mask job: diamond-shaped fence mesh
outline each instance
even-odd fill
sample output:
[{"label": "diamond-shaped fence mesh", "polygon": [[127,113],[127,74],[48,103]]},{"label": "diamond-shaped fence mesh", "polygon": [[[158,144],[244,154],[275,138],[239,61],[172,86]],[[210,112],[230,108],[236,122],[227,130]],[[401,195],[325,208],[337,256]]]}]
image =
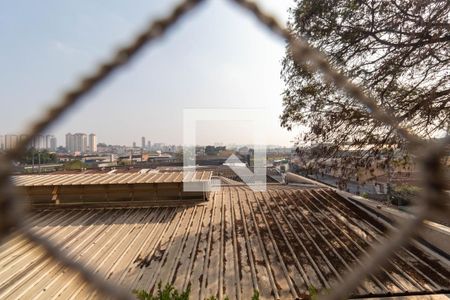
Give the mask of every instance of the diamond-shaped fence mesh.
[{"label": "diamond-shaped fence mesh", "polygon": [[[448,214],[445,203],[449,200],[445,185],[444,168],[441,161],[450,141],[449,137],[438,142],[431,143],[423,140],[401,127],[395,117],[378,106],[376,101],[361,88],[340,72],[334,69],[323,54],[309,45],[304,39],[293,34],[272,16],[262,11],[258,5],[253,2],[245,0],[230,0],[254,16],[265,27],[287,42],[293,58],[297,64],[306,64],[311,71],[322,73],[324,80],[330,82],[367,107],[373,118],[393,128],[409,145],[409,151],[419,158],[422,170],[423,196],[418,200],[415,216],[399,225],[397,230],[391,232],[384,244],[379,244],[363,259],[362,264],[347,275],[339,286],[323,297],[327,299],[345,299],[366,277],[375,272],[394,255],[397,250],[404,246],[420,231],[424,220],[438,214],[443,215]],[[81,278],[106,297],[117,299],[134,299],[131,293],[95,274],[87,267],[71,259],[50,241],[31,230],[24,217],[23,202],[10,179],[12,162],[22,156],[31,140],[47,128],[115,71],[129,62],[144,46],[154,42],[168,31],[181,18],[200,4],[203,0],[186,0],[176,6],[167,16],[153,21],[126,46],[118,50],[108,61],[101,63],[93,73],[83,78],[71,89],[64,94],[40,119],[33,123],[27,133],[27,138],[20,141],[16,147],[0,157],[0,244],[14,230],[18,230],[28,239],[45,250],[47,255],[72,270],[80,274]]]}]

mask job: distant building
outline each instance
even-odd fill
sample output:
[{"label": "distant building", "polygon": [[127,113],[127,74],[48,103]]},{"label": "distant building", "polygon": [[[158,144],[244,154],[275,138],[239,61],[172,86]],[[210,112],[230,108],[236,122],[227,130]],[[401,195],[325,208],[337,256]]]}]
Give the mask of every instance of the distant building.
[{"label": "distant building", "polygon": [[243,155],[247,155],[249,151],[249,148],[246,146],[242,146],[244,147],[239,148],[238,153],[239,151],[239,154]]},{"label": "distant building", "polygon": [[195,149],[195,154],[198,155],[205,155],[205,147],[203,146],[196,146]]},{"label": "distant building", "polygon": [[66,140],[66,148],[67,152],[72,153],[70,152],[75,152],[73,151],[74,147],[74,137],[71,133],[67,133],[65,136]]},{"label": "distant building", "polygon": [[3,135],[0,135],[0,150],[4,150],[5,146],[4,143],[5,139]]},{"label": "distant building", "polygon": [[70,133],[66,134],[66,148],[69,153],[79,152],[82,153],[86,153],[87,151],[87,135],[83,133],[77,133],[73,134]]},{"label": "distant building", "polygon": [[51,138],[54,136],[50,135],[46,135],[45,138],[45,148],[49,150],[50,148]]},{"label": "distant building", "polygon": [[37,136],[36,137],[37,141],[37,145],[38,145],[37,149],[42,150],[44,150],[46,147],[46,139],[44,135],[39,135]]},{"label": "distant building", "polygon": [[175,152],[176,150],[176,146],[174,145],[167,145],[163,147],[162,150],[162,151],[167,152]]},{"label": "distant building", "polygon": [[215,146],[207,145],[205,148],[205,154],[208,155],[217,155],[220,151],[224,151],[226,150],[226,146]]},{"label": "distant building", "polygon": [[151,145],[152,147],[151,141],[147,141],[147,149],[150,150],[151,150]]},{"label": "distant building", "polygon": [[130,163],[143,162],[147,161],[149,158],[149,154],[147,153],[133,153],[131,152],[126,155],[121,155],[118,157],[118,161],[120,162],[124,162],[130,164]]},{"label": "distant building", "polygon": [[37,135],[33,138],[32,143],[32,147],[38,150],[41,150],[46,149],[46,139],[44,135]]},{"label": "distant building", "polygon": [[57,148],[57,141],[56,137],[52,136],[52,138],[50,140],[50,146],[49,150],[53,152],[56,152]]},{"label": "distant building", "polygon": [[91,153],[96,153],[97,151],[97,139],[95,134],[91,133],[89,136],[89,149]]},{"label": "distant building", "polygon": [[168,154],[163,154],[159,151],[158,150],[157,155],[150,155],[147,157],[147,161],[152,162],[160,162],[158,163],[167,162],[172,162],[174,159],[172,155]]},{"label": "distant building", "polygon": [[55,152],[57,147],[57,141],[55,136],[51,135],[46,135],[46,144],[45,148],[48,150],[52,152]]},{"label": "distant building", "polygon": [[87,152],[87,135],[83,133],[75,133],[74,136],[74,151],[72,152],[78,152],[83,153]]},{"label": "distant building", "polygon": [[28,135],[23,134],[19,136],[19,141],[21,142],[27,139],[28,139]]},{"label": "distant building", "polygon": [[144,149],[146,148],[146,142],[145,137],[142,137],[141,140],[141,148]]},{"label": "distant building", "polygon": [[9,150],[15,147],[17,144],[19,140],[19,136],[18,135],[14,135],[9,134],[5,135],[5,150]]},{"label": "distant building", "polygon": [[164,146],[166,145],[163,143],[154,143],[152,149],[152,151],[156,151],[160,150],[162,151]]},{"label": "distant building", "polygon": [[136,142],[133,142],[132,147],[135,148],[136,148]]}]

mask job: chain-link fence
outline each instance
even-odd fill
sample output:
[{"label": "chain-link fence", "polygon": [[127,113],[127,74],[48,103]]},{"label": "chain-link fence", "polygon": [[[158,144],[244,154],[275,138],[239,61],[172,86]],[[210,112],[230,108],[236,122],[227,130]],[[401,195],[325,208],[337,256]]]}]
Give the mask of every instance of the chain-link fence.
[{"label": "chain-link fence", "polygon": [[[376,101],[372,98],[360,87],[352,83],[350,79],[332,67],[324,55],[312,47],[302,38],[294,35],[271,15],[263,12],[256,3],[245,0],[230,0],[246,10],[259,20],[261,24],[288,43],[294,61],[299,64],[304,64],[314,72],[321,72],[325,81],[330,82],[367,107],[373,118],[393,128],[409,145],[409,151],[420,159],[423,188],[423,195],[418,201],[414,217],[399,225],[397,230],[391,232],[385,244],[377,245],[363,260],[361,266],[349,273],[339,286],[323,297],[327,299],[345,299],[366,277],[375,272],[399,249],[404,246],[420,231],[424,220],[438,214],[444,216],[448,213],[446,203],[450,200],[446,190],[444,168],[441,161],[450,141],[448,136],[438,142],[424,141],[400,126],[395,117],[378,106]],[[20,158],[33,138],[45,130],[87,94],[102,83],[107,77],[127,63],[146,45],[154,42],[168,31],[182,17],[202,3],[202,0],[186,0],[173,8],[167,16],[151,22],[144,31],[138,34],[129,45],[118,50],[108,61],[101,63],[93,73],[83,78],[71,89],[61,96],[57,103],[29,128],[26,139],[21,140],[16,147],[0,157],[0,243],[14,230],[22,232],[29,240],[45,249],[47,255],[72,270],[79,273],[82,278],[105,296],[115,299],[134,299],[129,292],[97,275],[81,264],[72,260],[46,239],[34,233],[27,224],[24,215],[23,203],[10,179],[13,161]]]}]

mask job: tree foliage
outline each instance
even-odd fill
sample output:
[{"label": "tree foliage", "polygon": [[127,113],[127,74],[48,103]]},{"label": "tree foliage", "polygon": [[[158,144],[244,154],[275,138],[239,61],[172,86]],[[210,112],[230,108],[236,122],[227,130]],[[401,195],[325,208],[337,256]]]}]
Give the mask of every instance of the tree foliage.
[{"label": "tree foliage", "polygon": [[180,292],[172,285],[168,283],[163,287],[161,281],[158,285],[157,290],[155,296],[151,293],[144,290],[134,290],[133,292],[139,300],[188,300],[190,296],[190,289],[191,291],[190,284],[185,291]]},{"label": "tree foliage", "polygon": [[[297,0],[294,8],[290,10],[291,18],[289,24],[290,29],[326,54],[332,64],[361,86],[376,99],[379,105],[397,117],[401,125],[406,127],[419,136],[426,138],[432,138],[446,130],[450,119],[450,0]],[[306,126],[308,130],[303,137],[304,140],[337,145],[348,143],[359,146],[369,144],[374,145],[401,144],[401,140],[390,128],[371,118],[370,111],[355,100],[337,89],[330,83],[325,83],[320,75],[309,73],[307,66],[295,64],[288,50],[283,61],[282,77],[287,85],[283,94],[284,111],[281,116],[281,125],[289,129],[298,124]]]},{"label": "tree foliage", "polygon": [[59,160],[58,159],[55,153],[50,153],[49,151],[45,150],[37,150],[33,148],[29,148],[24,155],[20,162],[26,164],[32,164],[33,162],[37,165],[39,163],[44,164],[51,163],[55,163]]},{"label": "tree foliage", "polygon": [[[191,285],[189,284],[185,290],[180,292],[170,283],[166,283],[163,288],[161,281],[159,282],[156,290],[154,294],[145,290],[133,290],[133,294],[137,297],[138,300],[186,300],[190,299]],[[259,300],[259,291],[255,290],[250,300]],[[217,300],[217,297],[214,295],[204,299],[211,300]],[[224,299],[229,300],[229,296],[225,296]]]},{"label": "tree foliage", "polygon": [[414,199],[418,197],[421,191],[422,190],[418,187],[411,185],[403,184],[405,185],[401,185],[394,187],[392,192],[391,199],[391,203],[395,205],[401,205],[406,206],[412,204],[410,203],[414,201]]},{"label": "tree foliage", "polygon": [[67,170],[81,170],[85,168],[87,168],[87,164],[79,160],[73,160],[64,164],[64,169]]}]

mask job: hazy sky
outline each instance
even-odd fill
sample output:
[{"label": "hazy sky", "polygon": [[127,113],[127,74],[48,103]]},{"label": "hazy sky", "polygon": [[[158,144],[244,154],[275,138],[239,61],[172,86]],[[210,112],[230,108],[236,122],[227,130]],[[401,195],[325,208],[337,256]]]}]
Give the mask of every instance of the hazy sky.
[{"label": "hazy sky", "polygon": [[[284,42],[260,26],[250,14],[226,0],[209,0],[182,21],[162,39],[144,50],[131,65],[126,66],[105,84],[89,95],[62,120],[48,131],[57,135],[58,144],[64,144],[64,133],[69,132],[95,132],[99,142],[114,144],[131,144],[134,140],[140,145],[140,137],[144,136],[151,141],[180,144],[182,140],[182,117],[184,108],[224,108],[267,109],[266,142],[272,144],[289,145],[298,132],[288,132],[279,126],[279,116],[282,110],[280,95],[284,87],[280,77],[281,60],[284,54]],[[130,1],[47,0],[39,1],[1,1],[0,8],[0,36],[1,42],[0,71],[0,134],[19,133],[65,90],[75,84],[76,79],[92,70],[97,62],[109,57],[113,49],[130,40],[131,36],[146,25],[149,18],[162,15],[177,1],[136,0]],[[213,124],[201,123],[204,127],[199,130],[200,143],[250,143],[251,130],[222,121]],[[268,0],[259,2],[283,21],[287,20],[287,11],[293,0]]]}]

